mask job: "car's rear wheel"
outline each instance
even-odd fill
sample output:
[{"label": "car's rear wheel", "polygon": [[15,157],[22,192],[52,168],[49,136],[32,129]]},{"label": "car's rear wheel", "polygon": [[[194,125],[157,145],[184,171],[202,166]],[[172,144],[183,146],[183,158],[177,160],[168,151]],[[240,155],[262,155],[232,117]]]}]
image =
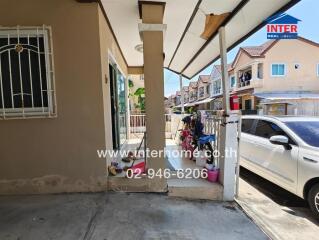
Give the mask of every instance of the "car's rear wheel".
[{"label": "car's rear wheel", "polygon": [[312,211],[313,212],[315,217],[319,219],[319,184],[315,184],[310,190],[308,196],[308,202]]}]

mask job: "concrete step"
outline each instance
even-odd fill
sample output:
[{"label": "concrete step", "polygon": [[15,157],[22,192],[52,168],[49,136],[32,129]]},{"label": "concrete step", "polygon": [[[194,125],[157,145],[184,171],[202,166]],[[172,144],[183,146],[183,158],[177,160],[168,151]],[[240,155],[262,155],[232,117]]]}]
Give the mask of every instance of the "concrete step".
[{"label": "concrete step", "polygon": [[220,201],[223,199],[223,187],[221,184],[217,183],[212,183],[204,179],[169,179],[168,182],[168,195],[171,197],[178,197],[190,199],[200,199]]}]

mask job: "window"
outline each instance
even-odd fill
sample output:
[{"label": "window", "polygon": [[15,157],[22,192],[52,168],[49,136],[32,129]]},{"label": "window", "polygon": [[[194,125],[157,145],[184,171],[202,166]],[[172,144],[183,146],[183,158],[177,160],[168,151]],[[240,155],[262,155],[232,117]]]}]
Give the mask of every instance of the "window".
[{"label": "window", "polygon": [[303,121],[301,122],[297,121],[295,122],[287,122],[286,125],[292,130],[304,141],[308,144],[315,147],[319,147],[319,121]]},{"label": "window", "polygon": [[317,65],[317,70],[316,68],[318,78],[319,76],[319,62]]},{"label": "window", "polygon": [[231,76],[230,79],[230,84],[231,88],[237,87],[236,86],[236,80],[235,76]]},{"label": "window", "polygon": [[278,126],[274,123],[268,121],[262,120],[258,120],[256,128],[255,135],[261,137],[265,138],[270,139],[270,137],[277,135],[281,135],[285,136],[289,139],[289,143],[295,145],[294,141]]},{"label": "window", "polygon": [[203,97],[204,95],[204,87],[200,87],[199,90],[199,97]]},{"label": "window", "polygon": [[263,79],[263,63],[258,63],[257,70],[257,78],[259,79]]},{"label": "window", "polygon": [[286,68],[285,64],[272,64],[271,67],[271,75],[274,76],[285,76],[286,74]]},{"label": "window", "polygon": [[209,96],[210,92],[210,85],[207,85],[206,88],[206,92]]},{"label": "window", "polygon": [[56,115],[55,97],[54,80],[52,62],[52,44],[49,38],[51,37],[50,29],[44,26],[39,28],[1,28],[0,31],[0,117],[4,119],[11,118],[18,118],[37,117],[42,116],[51,117]]},{"label": "window", "polygon": [[222,91],[221,81],[219,78],[217,81],[216,79],[213,83],[213,94],[220,94]]},{"label": "window", "polygon": [[242,132],[247,133],[253,134],[254,122],[256,121],[253,119],[243,119],[242,122],[242,130],[241,130]]}]

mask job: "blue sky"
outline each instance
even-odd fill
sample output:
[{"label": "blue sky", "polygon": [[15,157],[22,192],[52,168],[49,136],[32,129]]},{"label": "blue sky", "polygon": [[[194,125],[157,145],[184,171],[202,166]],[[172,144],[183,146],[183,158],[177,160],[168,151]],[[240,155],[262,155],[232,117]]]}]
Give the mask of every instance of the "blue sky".
[{"label": "blue sky", "polygon": [[[318,11],[319,7],[319,0],[303,0],[287,11],[287,13],[301,20],[298,25],[298,35],[307,38],[311,40],[319,43],[319,25],[318,27],[319,19],[319,15]],[[265,27],[260,30],[229,52],[227,56],[228,58],[228,62],[232,62],[240,46],[250,46],[259,45],[267,41],[266,29]],[[165,96],[175,93],[179,88],[179,77],[174,73],[170,71],[165,69],[164,76],[165,92]],[[200,74],[211,74],[212,65],[201,72]],[[183,79],[183,85],[186,86],[190,83],[188,79]],[[195,81],[199,78],[197,74],[191,81]]]}]

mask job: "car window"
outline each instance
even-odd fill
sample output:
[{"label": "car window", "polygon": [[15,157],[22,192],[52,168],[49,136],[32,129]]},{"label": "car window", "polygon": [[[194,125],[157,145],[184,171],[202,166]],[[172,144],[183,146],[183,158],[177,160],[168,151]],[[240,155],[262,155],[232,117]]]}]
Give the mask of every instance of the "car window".
[{"label": "car window", "polygon": [[286,125],[293,131],[304,141],[308,144],[315,147],[319,147],[319,121],[303,121],[301,122],[287,122]]},{"label": "car window", "polygon": [[261,137],[265,138],[270,139],[270,137],[277,135],[281,135],[286,136],[291,144],[295,144],[293,140],[287,135],[285,131],[284,131],[276,124],[268,121],[262,120],[258,120],[256,127],[255,135]]},{"label": "car window", "polygon": [[253,134],[253,129],[255,120],[253,119],[243,119],[242,122],[242,127],[241,131],[245,133]]}]

